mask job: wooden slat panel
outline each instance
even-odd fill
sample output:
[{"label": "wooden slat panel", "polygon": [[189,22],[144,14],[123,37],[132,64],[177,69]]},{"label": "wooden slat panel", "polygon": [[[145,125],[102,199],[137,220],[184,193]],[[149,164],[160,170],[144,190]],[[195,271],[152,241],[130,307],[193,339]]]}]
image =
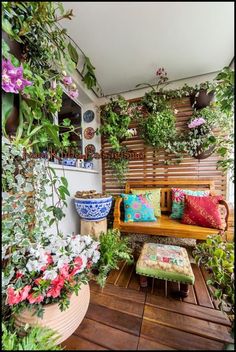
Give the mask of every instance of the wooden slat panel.
[{"label": "wooden slat panel", "polygon": [[226,326],[230,326],[230,322],[228,318],[221,311],[192,304],[175,300],[171,300],[168,296],[168,298],[158,295],[158,296],[147,294],[146,303],[148,305],[161,308],[166,310],[176,312],[184,315],[189,316],[216,323],[225,325]]},{"label": "wooden slat panel", "polygon": [[[180,164],[170,165],[166,165],[165,162],[169,160],[175,160],[177,156],[170,154],[169,155],[163,150],[154,151],[152,147],[146,146],[139,136],[135,136],[121,143],[134,151],[144,151],[144,160],[133,160],[129,161],[129,168],[126,177],[128,181],[142,180],[171,179],[171,178],[190,179],[188,178],[199,180],[203,178],[210,178],[214,180],[216,192],[226,198],[227,181],[225,176],[221,171],[216,168],[219,157],[215,153],[206,159],[198,160],[186,154],[183,155],[183,159]],[[170,101],[173,108],[178,110],[176,117],[176,128],[182,131],[186,131],[187,127],[187,122],[192,115],[192,110],[189,98],[174,99]],[[107,160],[102,160],[103,180],[103,189],[115,195],[117,195],[124,191],[124,187],[118,184],[113,172],[109,166]],[[102,147],[104,151],[108,152],[112,148],[105,138],[102,138]],[[138,127],[136,123],[132,121],[130,128]]]},{"label": "wooden slat panel", "polygon": [[174,312],[164,310],[164,309],[146,305],[144,311],[144,319],[159,324],[174,328],[183,331],[191,333],[204,337],[226,342],[232,342],[232,338],[230,336],[229,329],[225,326],[214,323],[197,318],[193,317],[188,317],[188,320],[186,321],[185,315]]},{"label": "wooden slat panel", "polygon": [[192,264],[192,269],[195,276],[195,283],[194,285],[195,291],[199,305],[201,305],[207,307],[213,308],[214,306],[211,299],[206,285],[201,272],[197,265],[196,264]]},{"label": "wooden slat panel", "polygon": [[126,350],[128,345],[130,350],[136,350],[138,345],[138,336],[133,335],[119,330],[93,320],[85,318],[82,323],[76,331],[75,334],[85,339],[89,336],[89,340],[96,341],[100,345],[105,347],[111,350]]},{"label": "wooden slat panel", "polygon": [[90,304],[86,316],[88,318],[99,322],[110,326],[117,329],[139,336],[139,332],[141,327],[142,319],[137,317],[135,317],[125,313],[110,309],[106,307],[93,304]]},{"label": "wooden slat panel", "polygon": [[74,351],[83,350],[108,350],[108,349],[88,340],[77,335],[73,334],[68,339],[61,343],[62,347],[64,347],[64,350],[67,351],[76,350]]},{"label": "wooden slat panel", "polygon": [[194,334],[182,331],[172,328],[161,325],[148,321],[144,319],[143,322],[140,336],[157,342],[180,350],[222,350],[224,343],[198,336],[194,335]]},{"label": "wooden slat panel", "polygon": [[141,337],[139,340],[138,349],[139,350],[157,350],[175,350],[175,349],[170,347],[166,345],[164,345],[154,341]]}]

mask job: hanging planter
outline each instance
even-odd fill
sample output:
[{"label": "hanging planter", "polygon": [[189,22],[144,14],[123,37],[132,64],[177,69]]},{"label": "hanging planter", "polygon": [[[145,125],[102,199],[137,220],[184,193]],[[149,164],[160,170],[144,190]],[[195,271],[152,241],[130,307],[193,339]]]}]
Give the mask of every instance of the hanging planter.
[{"label": "hanging planter", "polygon": [[87,311],[89,305],[90,297],[90,291],[89,284],[81,284],[81,287],[78,293],[78,297],[74,292],[70,298],[70,305],[65,311],[61,311],[59,307],[58,303],[50,304],[43,306],[44,312],[42,319],[36,315],[32,315],[36,312],[27,308],[19,313],[14,315],[15,319],[15,326],[19,328],[25,326],[25,324],[29,324],[31,326],[37,326],[37,325],[50,328],[57,332],[61,337],[57,340],[57,344],[59,344],[67,339],[78,327],[82,321]]},{"label": "hanging planter", "polygon": [[200,91],[195,94],[190,96],[190,101],[193,108],[197,110],[204,108],[210,105],[214,98],[214,91],[208,92],[207,93],[207,89],[200,89]]},{"label": "hanging planter", "polygon": [[202,147],[198,147],[197,150],[197,155],[196,153],[193,157],[196,159],[200,159],[199,160],[205,159],[209,157],[214,153],[215,147],[214,145],[205,150],[202,149]]}]

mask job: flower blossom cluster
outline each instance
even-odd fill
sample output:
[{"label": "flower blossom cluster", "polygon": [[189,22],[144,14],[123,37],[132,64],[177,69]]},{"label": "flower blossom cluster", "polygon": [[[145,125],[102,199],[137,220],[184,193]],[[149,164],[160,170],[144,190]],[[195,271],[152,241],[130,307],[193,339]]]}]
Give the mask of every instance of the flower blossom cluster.
[{"label": "flower blossom cluster", "polygon": [[100,257],[100,253],[98,248],[99,242],[94,241],[90,236],[74,235],[59,236],[55,235],[49,236],[48,243],[43,245],[39,243],[28,249],[28,253],[25,264],[16,272],[11,284],[7,289],[7,297],[6,304],[11,305],[16,305],[23,301],[30,304],[45,303],[49,303],[50,298],[56,298],[60,299],[62,292],[67,292],[68,287],[73,288],[76,283],[76,279],[82,274],[87,275],[93,264],[97,263]]},{"label": "flower blossom cluster", "polygon": [[76,83],[73,83],[72,77],[67,75],[67,74],[64,70],[62,73],[63,77],[62,81],[64,85],[68,88],[68,93],[71,98],[77,98],[79,95],[78,89],[77,88],[75,84]]},{"label": "flower blossom cluster", "polygon": [[163,67],[162,68],[158,68],[156,72],[156,75],[159,79],[160,83],[163,83],[168,80],[167,73]]},{"label": "flower blossom cluster", "polygon": [[206,121],[204,118],[200,117],[201,118],[197,118],[193,120],[189,125],[188,123],[188,128],[195,128],[207,122]]},{"label": "flower blossom cluster", "polygon": [[27,86],[32,85],[32,82],[29,81],[23,78],[23,69],[22,65],[18,67],[13,66],[13,65],[9,59],[7,60],[3,59],[2,62],[2,89],[6,92],[13,93],[17,93],[17,94],[21,91]]}]

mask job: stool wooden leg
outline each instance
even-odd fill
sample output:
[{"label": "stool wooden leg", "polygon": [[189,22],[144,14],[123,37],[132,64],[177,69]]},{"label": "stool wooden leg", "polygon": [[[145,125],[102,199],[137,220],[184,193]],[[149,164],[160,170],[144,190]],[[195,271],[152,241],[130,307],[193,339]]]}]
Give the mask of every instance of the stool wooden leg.
[{"label": "stool wooden leg", "polygon": [[189,285],[187,284],[180,283],[180,294],[182,298],[184,298],[188,296],[189,292]]},{"label": "stool wooden leg", "polygon": [[140,275],[140,287],[145,288],[148,286],[148,281],[146,276],[144,276]]}]

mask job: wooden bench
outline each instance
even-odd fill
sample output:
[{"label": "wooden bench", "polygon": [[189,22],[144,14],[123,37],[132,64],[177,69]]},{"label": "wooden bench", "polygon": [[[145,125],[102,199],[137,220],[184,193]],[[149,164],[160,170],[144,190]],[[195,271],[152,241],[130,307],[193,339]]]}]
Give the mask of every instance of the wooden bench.
[{"label": "wooden bench", "polygon": [[[122,198],[118,197],[116,200],[114,210],[114,218],[113,227],[118,229],[124,233],[147,234],[151,235],[168,236],[186,238],[193,238],[198,240],[202,240],[206,239],[208,235],[216,234],[223,231],[215,229],[183,224],[179,220],[171,219],[169,216],[172,209],[172,205],[171,188],[178,188],[196,190],[210,190],[210,195],[214,195],[216,194],[213,180],[196,180],[173,179],[169,180],[147,181],[127,182],[125,188],[125,193],[129,194],[131,189],[160,188],[161,190],[160,204],[161,208],[161,215],[156,222],[123,222],[123,215],[124,212]],[[229,208],[226,202],[223,200],[219,202],[223,206],[224,212],[223,216],[225,224],[224,233],[228,227]],[[120,210],[122,205],[122,211]]]}]

